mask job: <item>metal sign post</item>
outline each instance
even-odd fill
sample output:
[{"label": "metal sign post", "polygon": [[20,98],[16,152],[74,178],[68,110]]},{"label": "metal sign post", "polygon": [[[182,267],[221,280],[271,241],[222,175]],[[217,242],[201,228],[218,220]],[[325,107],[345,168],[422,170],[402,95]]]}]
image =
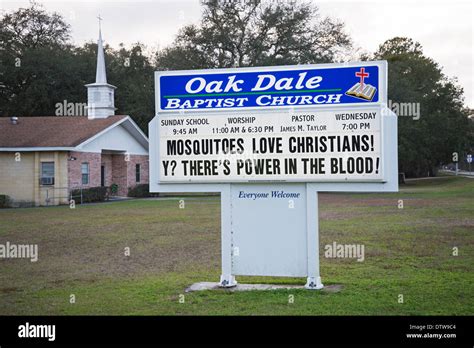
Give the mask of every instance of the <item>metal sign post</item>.
[{"label": "metal sign post", "polygon": [[155,72],[157,116],[149,124],[150,144],[150,192],[219,192],[221,196],[221,229],[222,271],[220,283],[223,288],[237,285],[235,275],[306,277],[306,289],[322,289],[319,262],[318,192],[398,192],[397,123],[396,115],[387,108],[386,62],[359,62],[361,63],[309,65],[232,69]]}]

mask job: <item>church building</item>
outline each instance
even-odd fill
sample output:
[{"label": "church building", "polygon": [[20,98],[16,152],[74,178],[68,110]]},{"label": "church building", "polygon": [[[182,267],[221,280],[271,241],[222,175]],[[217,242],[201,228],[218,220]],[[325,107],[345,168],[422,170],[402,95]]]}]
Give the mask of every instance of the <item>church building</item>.
[{"label": "church building", "polygon": [[0,118],[0,198],[4,195],[8,196],[12,206],[35,206],[67,204],[71,197],[71,190],[98,187],[109,187],[114,184],[117,189],[114,193],[119,196],[126,196],[129,189],[141,184],[149,184],[148,139],[129,115],[115,115],[114,94],[116,87],[107,83],[106,70],[101,30],[99,32],[96,78],[95,82],[87,85],[87,116],[74,116],[6,117]]}]

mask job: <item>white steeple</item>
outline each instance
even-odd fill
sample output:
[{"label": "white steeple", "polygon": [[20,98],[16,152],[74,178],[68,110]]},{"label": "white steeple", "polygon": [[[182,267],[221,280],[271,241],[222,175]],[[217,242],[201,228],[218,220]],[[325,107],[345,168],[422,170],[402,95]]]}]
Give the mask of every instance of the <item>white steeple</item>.
[{"label": "white steeple", "polygon": [[98,47],[97,58],[96,79],[96,83],[107,83],[106,75],[105,62],[103,47],[102,37],[101,33],[101,29],[99,26],[99,34]]},{"label": "white steeple", "polygon": [[114,115],[115,111],[114,102],[114,91],[116,87],[107,83],[104,53],[100,22],[102,19],[99,14],[98,18],[99,20],[99,35],[97,57],[96,79],[95,83],[87,84],[86,86],[88,90],[88,116],[90,119],[95,118],[106,118],[111,115]]}]

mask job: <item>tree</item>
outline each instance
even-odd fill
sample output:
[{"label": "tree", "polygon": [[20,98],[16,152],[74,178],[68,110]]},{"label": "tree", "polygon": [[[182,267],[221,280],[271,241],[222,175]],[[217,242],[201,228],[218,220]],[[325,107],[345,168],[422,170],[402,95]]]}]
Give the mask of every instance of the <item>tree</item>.
[{"label": "tree", "polygon": [[12,13],[8,13],[2,18],[0,30],[1,40],[6,43],[8,48],[20,55],[24,48],[51,47],[61,48],[68,44],[70,37],[70,27],[58,13],[47,13],[41,5],[35,2],[31,2],[31,6],[27,8],[21,8],[17,11]]},{"label": "tree", "polygon": [[[97,43],[87,43],[80,47],[70,45],[70,27],[59,14],[46,12],[42,6],[33,2],[31,6],[5,15],[0,21],[0,77],[0,116],[26,116],[55,115],[56,104],[65,101],[76,103],[87,103],[87,94],[85,84],[93,82],[95,78]],[[110,82],[118,86],[116,99],[117,113],[130,115],[146,133],[148,124],[154,114],[154,105],[153,68],[148,57],[143,53],[145,46],[137,44],[127,50],[123,46],[117,51],[108,46],[105,47],[108,76]]]},{"label": "tree", "polygon": [[419,103],[421,114],[419,120],[403,116],[398,117],[399,170],[410,176],[436,175],[437,167],[451,162],[453,152],[461,152],[467,149],[470,140],[469,131],[470,126],[466,111],[463,107],[463,90],[457,84],[455,80],[451,80],[443,74],[438,64],[428,57],[424,56],[421,45],[408,38],[397,37],[384,42],[374,55],[374,59],[383,59],[388,61],[388,95],[391,102],[404,103]]},{"label": "tree", "polygon": [[68,68],[71,58],[69,50],[69,37],[70,27],[64,21],[60,15],[56,13],[49,14],[41,6],[33,2],[29,8],[21,8],[15,12],[7,14],[0,19],[0,73],[1,78],[0,87],[0,115],[27,115],[49,113],[54,105],[51,101],[57,98],[70,84],[74,76],[74,72],[70,72]]},{"label": "tree", "polygon": [[148,57],[144,54],[145,48],[144,44],[137,43],[129,49],[124,48],[122,44],[118,51],[110,51],[109,72],[110,81],[117,81],[119,87],[116,91],[116,101],[117,113],[130,115],[146,134],[148,131],[148,124],[154,116],[154,73],[155,69],[151,64]]},{"label": "tree", "polygon": [[331,62],[337,60],[340,55],[351,48],[351,41],[343,30],[343,25],[328,18],[321,18],[318,13],[318,8],[309,3],[293,2],[270,2],[258,0],[254,1],[207,1],[205,5],[200,25],[189,25],[181,29],[173,45],[159,52],[156,57],[157,69],[180,69],[219,68]]}]

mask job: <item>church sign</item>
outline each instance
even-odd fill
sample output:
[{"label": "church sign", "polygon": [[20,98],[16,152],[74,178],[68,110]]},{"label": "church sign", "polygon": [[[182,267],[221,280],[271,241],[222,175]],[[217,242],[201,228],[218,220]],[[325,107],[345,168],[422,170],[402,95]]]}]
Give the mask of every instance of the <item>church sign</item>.
[{"label": "church sign", "polygon": [[201,114],[185,116],[168,116],[160,119],[160,182],[209,182],[294,181],[307,182],[330,181],[382,181],[383,177],[380,164],[381,146],[381,112],[376,108],[364,108],[359,110],[341,109],[337,111],[287,112],[282,111],[262,112],[248,112],[234,115],[224,111],[218,115]]},{"label": "church sign", "polygon": [[235,286],[235,275],[247,275],[307,277],[306,288],[319,290],[322,286],[319,270],[318,192],[394,192],[398,191],[397,144],[397,116],[387,108],[387,63],[383,61],[353,63],[230,69],[155,72],[157,115],[150,124],[150,192],[219,192],[221,197],[222,269],[220,286]]},{"label": "church sign", "polygon": [[156,81],[159,90],[158,101],[158,107],[160,111],[187,110],[225,110],[234,109],[294,107],[300,106],[345,105],[375,103],[379,102],[380,64],[367,63],[362,66],[353,66],[333,67],[332,65],[284,67],[270,68],[261,68],[256,71],[239,71],[242,69],[230,69],[225,72],[218,73],[211,70],[196,72],[172,72],[160,74]]}]

